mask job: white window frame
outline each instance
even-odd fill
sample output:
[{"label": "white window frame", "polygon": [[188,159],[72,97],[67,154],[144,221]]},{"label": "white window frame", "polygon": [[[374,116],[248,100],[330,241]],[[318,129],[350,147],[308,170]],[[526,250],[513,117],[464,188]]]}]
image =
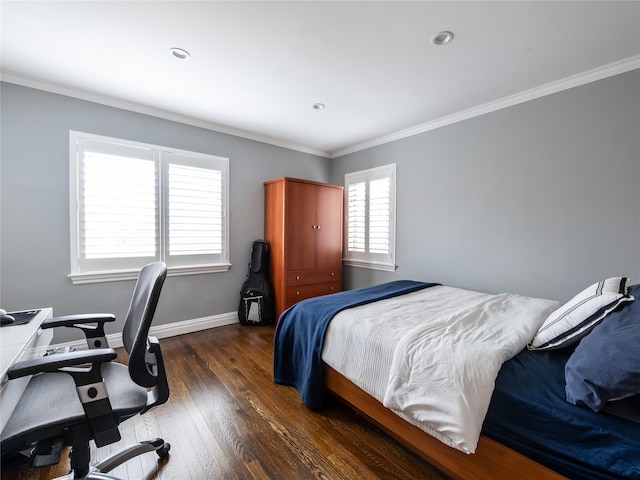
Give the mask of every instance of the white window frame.
[{"label": "white window frame", "polygon": [[[168,276],[221,272],[228,271],[231,266],[229,262],[229,158],[222,157],[138,142],[79,132],[69,131],[70,196],[70,241],[71,263],[69,278],[75,284],[136,279],[141,267],[152,261],[160,260],[168,264]],[[79,168],[84,158],[84,145],[97,142],[106,148],[123,149],[133,152],[138,148],[146,160],[154,160],[156,176],[155,184],[156,212],[156,243],[154,256],[115,259],[111,261],[86,261],[81,258],[82,247],[80,237],[80,191],[82,187]],[[186,165],[215,170],[219,170],[221,175],[222,233],[222,248],[220,254],[170,256],[168,252],[168,176],[169,164]]]},{"label": "white window frame", "polygon": [[[344,237],[344,265],[387,271],[395,271],[397,267],[395,263],[396,254],[395,250],[396,240],[396,163],[383,166],[345,174]],[[365,243],[365,252],[349,251],[349,185],[365,182],[367,195],[369,191],[370,182],[384,178],[390,178],[389,203],[389,235],[388,239],[389,251],[385,254],[373,253],[369,251],[369,245]],[[365,228],[365,239],[369,238],[370,205],[367,197],[365,212],[366,223]]]}]

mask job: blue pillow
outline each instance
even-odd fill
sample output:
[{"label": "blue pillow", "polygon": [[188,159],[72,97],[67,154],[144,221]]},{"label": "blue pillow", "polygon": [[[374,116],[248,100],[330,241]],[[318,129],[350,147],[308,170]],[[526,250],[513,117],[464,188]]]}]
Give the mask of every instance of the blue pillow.
[{"label": "blue pillow", "polygon": [[[567,401],[574,404],[586,406],[597,412],[602,410],[609,401],[623,399],[640,394],[640,300],[635,300],[610,314],[585,337],[581,341],[565,365],[566,395]],[[640,284],[629,287],[628,294],[640,298]]]}]

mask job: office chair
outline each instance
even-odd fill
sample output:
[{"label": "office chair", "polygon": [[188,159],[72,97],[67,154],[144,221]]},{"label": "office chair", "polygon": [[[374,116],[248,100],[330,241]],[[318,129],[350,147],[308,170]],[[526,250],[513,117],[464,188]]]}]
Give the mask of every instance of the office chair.
[{"label": "office chair", "polygon": [[136,443],[110,456],[94,466],[90,466],[90,440],[100,447],[119,441],[121,437],[118,428],[119,423],[168,400],[169,390],[158,340],[148,334],[166,275],[166,265],[161,262],[154,262],[142,268],[135,287],[122,334],[124,348],[128,354],[128,366],[114,362],[116,351],[108,347],[104,331],[104,323],[116,321],[112,314],[74,315],[47,319],[41,328],[68,327],[83,330],[91,349],[53,354],[17,363],[8,371],[10,380],[33,374],[17,406],[1,434],[2,453],[31,448],[30,465],[36,467],[58,463],[62,446],[71,446],[71,473],[64,479],[115,479],[106,473],[126,461],[142,453],[154,451],[162,458],[168,457],[170,445],[161,439]]}]

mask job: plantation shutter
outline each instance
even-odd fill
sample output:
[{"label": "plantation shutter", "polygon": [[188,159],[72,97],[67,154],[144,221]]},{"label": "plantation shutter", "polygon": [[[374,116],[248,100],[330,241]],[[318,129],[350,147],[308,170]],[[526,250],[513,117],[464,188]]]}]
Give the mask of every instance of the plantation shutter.
[{"label": "plantation shutter", "polygon": [[369,252],[378,254],[388,255],[390,246],[390,225],[392,220],[390,206],[390,177],[386,177],[378,179],[371,180],[369,184],[369,217]]},{"label": "plantation shutter", "polygon": [[347,229],[348,236],[347,249],[350,252],[366,252],[366,181],[360,181],[356,183],[351,183],[347,185],[347,196],[348,200],[347,213],[348,222]]},{"label": "plantation shutter", "polygon": [[75,283],[127,278],[127,274],[154,260],[165,261],[170,272],[193,273],[228,270],[228,159],[205,154],[177,150],[70,131],[71,269],[70,276]]},{"label": "plantation shutter", "polygon": [[172,153],[168,153],[163,157],[167,170],[166,182],[168,221],[167,238],[167,257],[168,265],[175,264],[185,265],[201,263],[207,261],[217,261],[224,256],[226,248],[226,189],[225,174],[226,164],[211,157],[203,158]]},{"label": "plantation shutter", "polygon": [[78,180],[80,187],[78,192],[79,258],[81,271],[136,267],[156,258],[158,246],[157,218],[158,214],[157,171],[153,150],[112,143],[89,141],[82,142],[83,157],[78,170]]},{"label": "plantation shutter", "polygon": [[346,248],[345,259],[347,265],[364,266],[375,268],[394,269],[395,241],[395,164],[352,173],[345,175],[346,204],[345,239]]}]

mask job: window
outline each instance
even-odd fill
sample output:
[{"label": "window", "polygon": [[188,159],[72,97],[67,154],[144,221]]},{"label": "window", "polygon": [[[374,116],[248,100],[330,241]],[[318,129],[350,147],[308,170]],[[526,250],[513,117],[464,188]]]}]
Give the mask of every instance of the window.
[{"label": "window", "polygon": [[228,159],[214,156],[87,134],[71,131],[70,140],[71,280],[78,283],[136,278],[140,268],[151,261],[160,260],[166,262],[170,274],[182,274],[224,271],[229,270],[228,233]]},{"label": "window", "polygon": [[395,179],[396,165],[392,164],[386,166],[345,174],[345,211],[346,215],[345,224],[345,264],[391,271],[395,271]]}]

